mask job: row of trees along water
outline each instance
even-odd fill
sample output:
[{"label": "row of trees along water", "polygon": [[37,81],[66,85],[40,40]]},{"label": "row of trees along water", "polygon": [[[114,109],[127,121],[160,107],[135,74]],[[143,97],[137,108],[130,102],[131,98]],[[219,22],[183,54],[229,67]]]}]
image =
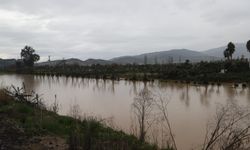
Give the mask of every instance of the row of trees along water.
[{"label": "row of trees along water", "polygon": [[[250,82],[250,73],[249,62],[246,58],[242,57],[242,58],[233,59],[233,55],[236,50],[234,44],[230,42],[224,52],[225,60],[213,61],[209,62],[207,61],[203,61],[196,63],[191,63],[188,59],[183,63],[152,64],[148,64],[146,63],[141,65],[135,64],[125,64],[127,65],[113,64],[106,65],[96,64],[87,66],[73,65],[67,65],[64,60],[57,65],[37,66],[33,67],[35,62],[37,62],[40,58],[33,48],[29,46],[25,46],[21,51],[21,61],[17,61],[16,71],[20,73],[30,73],[42,75],[46,75],[59,76],[63,75],[67,76],[84,77],[90,78],[115,79],[119,80],[121,78],[129,80],[145,80],[145,81],[157,79],[168,80],[179,80],[187,82],[194,81],[198,83],[219,82],[235,81],[240,82]],[[250,41],[245,45],[250,53]]]}]

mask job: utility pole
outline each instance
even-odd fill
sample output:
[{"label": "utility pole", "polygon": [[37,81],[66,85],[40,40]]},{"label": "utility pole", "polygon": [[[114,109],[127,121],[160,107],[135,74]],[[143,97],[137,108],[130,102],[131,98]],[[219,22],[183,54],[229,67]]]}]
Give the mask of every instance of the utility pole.
[{"label": "utility pole", "polygon": [[181,56],[179,56],[179,63],[181,63]]},{"label": "utility pole", "polygon": [[148,59],[147,61],[147,55],[144,55],[144,65],[147,65],[148,61],[147,63]]}]

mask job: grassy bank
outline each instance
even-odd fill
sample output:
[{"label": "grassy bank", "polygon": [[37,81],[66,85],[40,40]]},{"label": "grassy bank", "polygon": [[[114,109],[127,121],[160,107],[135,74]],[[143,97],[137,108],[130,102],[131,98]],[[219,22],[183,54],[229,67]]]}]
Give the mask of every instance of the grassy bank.
[{"label": "grassy bank", "polygon": [[1,122],[0,131],[0,149],[33,149],[38,149],[37,146],[48,148],[50,146],[55,149],[87,149],[91,150],[100,149],[135,149],[141,150],[139,149],[152,150],[157,149],[157,147],[146,143],[140,143],[136,137],[132,135],[128,135],[121,131],[116,131],[109,127],[108,127],[94,119],[76,119],[66,116],[61,116],[54,112],[48,110],[44,107],[39,106],[34,103],[22,101],[15,99],[11,96],[7,95],[4,90],[0,90],[0,124]]}]

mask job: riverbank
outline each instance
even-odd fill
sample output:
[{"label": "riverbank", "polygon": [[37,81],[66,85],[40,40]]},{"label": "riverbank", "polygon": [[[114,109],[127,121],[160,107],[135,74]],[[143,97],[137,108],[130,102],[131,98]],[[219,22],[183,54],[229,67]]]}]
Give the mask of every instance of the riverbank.
[{"label": "riverbank", "polygon": [[76,119],[66,116],[61,116],[54,112],[50,111],[43,107],[27,101],[27,102],[15,99],[11,96],[7,95],[4,90],[0,90],[0,145],[0,149],[111,149],[141,149],[152,150],[157,149],[157,147],[146,143],[141,143],[134,135],[128,135],[121,131],[117,131],[103,124],[94,118]]}]

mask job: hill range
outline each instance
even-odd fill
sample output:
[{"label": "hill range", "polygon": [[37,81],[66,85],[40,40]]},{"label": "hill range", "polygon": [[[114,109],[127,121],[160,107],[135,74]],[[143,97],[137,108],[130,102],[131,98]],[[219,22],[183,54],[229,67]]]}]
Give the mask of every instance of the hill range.
[{"label": "hill range", "polygon": [[[173,63],[177,63],[186,62],[184,61],[188,60],[191,62],[209,61],[213,61],[220,60],[224,59],[223,52],[226,48],[226,46],[222,46],[222,47],[215,48],[203,51],[197,51],[186,49],[175,49],[163,51],[154,52],[141,54],[140,55],[126,56],[122,56],[113,58],[109,60],[97,59],[90,59],[84,60],[84,61],[76,58],[72,58],[63,60],[56,60],[44,62],[40,62],[35,65],[37,66],[59,66],[64,64],[69,65],[75,65],[86,66],[96,64],[104,65],[113,64],[145,64],[143,63],[152,64],[161,64],[173,62]],[[236,43],[235,46],[236,50],[234,54],[233,55],[234,58],[240,58],[243,56],[246,58],[250,58],[250,54],[247,50],[245,44],[241,43]],[[0,63],[5,61],[1,59]]]}]

